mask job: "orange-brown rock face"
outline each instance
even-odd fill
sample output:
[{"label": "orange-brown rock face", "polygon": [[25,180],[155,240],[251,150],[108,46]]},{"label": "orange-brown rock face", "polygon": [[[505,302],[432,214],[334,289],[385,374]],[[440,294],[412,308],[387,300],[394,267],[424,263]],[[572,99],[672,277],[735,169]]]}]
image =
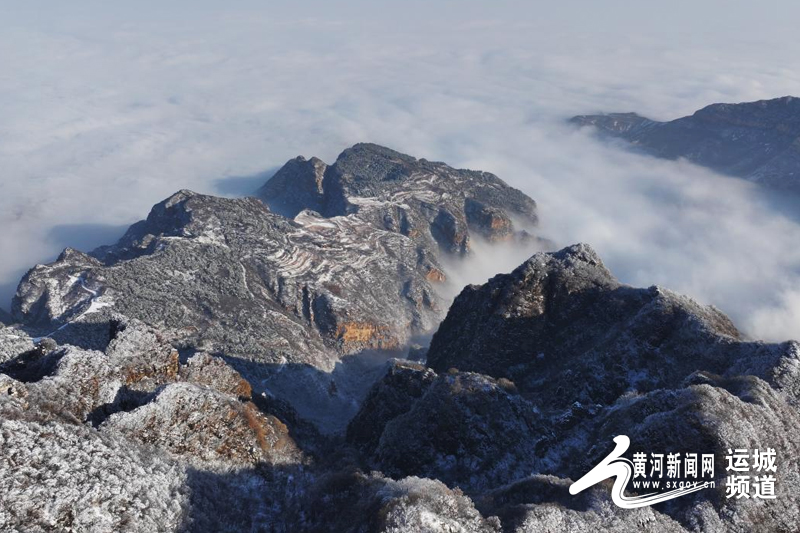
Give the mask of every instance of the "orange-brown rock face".
[{"label": "orange-brown rock face", "polygon": [[426,278],[428,281],[441,283],[446,281],[446,275],[440,270],[436,268],[431,268],[426,275]]},{"label": "orange-brown rock face", "polygon": [[513,224],[505,212],[500,209],[488,206],[480,202],[473,200],[468,200],[465,204],[465,209],[466,217],[469,228],[488,240],[494,242],[508,240],[514,235],[514,231]]},{"label": "orange-brown rock face", "polygon": [[344,322],[337,327],[335,335],[337,340],[341,343],[345,352],[360,348],[393,349],[399,347],[399,342],[386,327],[365,322]]}]

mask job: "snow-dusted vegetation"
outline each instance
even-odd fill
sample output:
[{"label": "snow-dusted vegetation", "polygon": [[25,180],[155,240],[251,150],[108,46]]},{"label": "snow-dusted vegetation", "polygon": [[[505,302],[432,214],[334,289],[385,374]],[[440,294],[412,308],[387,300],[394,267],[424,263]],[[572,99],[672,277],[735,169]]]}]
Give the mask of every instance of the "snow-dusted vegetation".
[{"label": "snow-dusted vegetation", "polygon": [[[721,311],[661,287],[635,288],[620,283],[588,244],[535,254],[510,273],[464,288],[447,310],[447,288],[455,264],[498,243],[533,250],[548,243],[511,221],[524,215],[535,233],[535,203],[488,173],[456,170],[372,145],[356,145],[329,167],[318,160],[293,159],[256,198],[226,199],[180,191],[154,207],[146,221],[134,225],[119,242],[88,254],[68,249],[53,263],[34,267],[21,282],[13,311],[15,324],[0,329],[0,529],[27,531],[237,531],[385,533],[583,531],[793,531],[800,520],[800,433],[800,345],[792,341],[776,344],[748,340]],[[691,450],[714,455],[719,466],[707,488],[654,507],[630,510],[615,506],[605,484],[571,496],[569,486],[608,454],[613,437],[627,433],[638,448],[668,453]],[[739,447],[775,449],[778,465],[775,499],[726,498],[724,455]]]}]

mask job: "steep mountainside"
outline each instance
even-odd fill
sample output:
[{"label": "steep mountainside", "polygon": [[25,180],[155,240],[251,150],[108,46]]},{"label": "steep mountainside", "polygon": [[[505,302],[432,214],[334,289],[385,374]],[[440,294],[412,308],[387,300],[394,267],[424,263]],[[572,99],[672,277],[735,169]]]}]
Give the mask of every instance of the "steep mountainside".
[{"label": "steep mountainside", "polygon": [[378,230],[353,218],[322,219],[305,213],[293,221],[272,213],[257,199],[223,199],[182,191],[154,207],[147,221],[134,225],[116,246],[102,248],[89,255],[67,249],[54,264],[37,266],[27,274],[19,288],[13,307],[15,317],[31,326],[57,327],[88,311],[101,313],[113,310],[175,332],[185,345],[267,363],[307,363],[323,369],[330,369],[339,354],[353,353],[366,348],[392,348],[403,344],[412,332],[430,330],[442,308],[428,278],[441,268],[434,262],[419,259],[414,242],[396,233]]},{"label": "steep mountainside", "polygon": [[452,368],[512,379],[521,391],[537,391],[545,405],[560,409],[575,403],[607,404],[631,388],[643,392],[676,386],[696,370],[724,374],[738,360],[750,360],[749,372],[770,380],[777,386],[791,386],[797,376],[771,375],[766,374],[779,360],[797,358],[797,346],[794,342],[777,345],[745,341],[727,317],[715,308],[702,306],[690,299],[659,287],[639,289],[620,284],[606,268],[595,252],[588,245],[576,245],[554,253],[538,253],[510,274],[498,275],[482,286],[467,286],[456,299],[433,339],[428,354],[428,364],[439,373]]},{"label": "steep mountainside", "polygon": [[378,369],[346,356],[378,351],[401,355],[415,335],[430,334],[447,309],[435,285],[448,282],[442,258],[467,254],[471,238],[532,240],[529,233],[515,228],[512,217],[529,228],[536,223],[535,202],[489,173],[453,169],[443,164],[419,160],[375,145],[361,144],[346,150],[330,168],[316,160],[291,160],[259,192],[259,198],[226,199],[181,191],[153,207],[147,219],[132,226],[119,242],[87,254],[67,248],[53,264],[36,266],[23,278],[13,302],[13,317],[42,336],[92,349],[103,349],[108,340],[106,323],[114,312],[158,327],[177,348],[188,352],[199,350],[222,355],[253,382],[257,392],[267,391],[295,402],[300,412],[330,431],[343,428]]},{"label": "steep mountainside", "polygon": [[574,124],[595,126],[602,134],[627,140],[647,153],[667,159],[684,158],[722,173],[741,177],[779,189],[800,192],[800,98],[788,97],[738,104],[715,104],[707,106],[691,115],[668,122],[657,122],[632,113],[619,113],[577,116],[571,119]]}]

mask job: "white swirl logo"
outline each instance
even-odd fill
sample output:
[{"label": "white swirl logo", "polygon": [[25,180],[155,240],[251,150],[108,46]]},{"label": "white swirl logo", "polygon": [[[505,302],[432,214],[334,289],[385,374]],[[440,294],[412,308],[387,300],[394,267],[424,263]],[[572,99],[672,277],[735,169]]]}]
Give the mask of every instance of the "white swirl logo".
[{"label": "white swirl logo", "polygon": [[713,486],[713,482],[705,481],[697,481],[666,492],[654,493],[632,497],[626,496],[624,492],[634,473],[634,466],[632,462],[622,456],[630,446],[630,439],[624,435],[619,435],[613,439],[616,445],[613,451],[596,466],[581,478],[570,486],[569,490],[570,494],[575,495],[592,486],[607,479],[614,477],[615,479],[611,493],[613,502],[621,508],[630,509],[648,506],[676,498]]}]

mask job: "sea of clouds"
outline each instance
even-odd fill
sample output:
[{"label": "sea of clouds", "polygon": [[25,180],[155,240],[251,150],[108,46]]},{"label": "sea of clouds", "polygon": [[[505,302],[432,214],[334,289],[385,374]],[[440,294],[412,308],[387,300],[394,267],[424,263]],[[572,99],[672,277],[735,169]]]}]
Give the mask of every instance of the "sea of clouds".
[{"label": "sea of clouds", "polygon": [[[228,2],[224,8],[209,2],[129,3],[39,1],[0,4],[0,273],[0,306],[7,307],[19,279],[32,264],[52,260],[66,245],[86,250],[118,239],[127,225],[145,216],[151,206],[181,188],[222,195],[243,195],[257,188],[281,164],[300,153],[332,162],[341,150],[359,141],[375,142],[420,157],[490,171],[532,196],[540,205],[541,233],[559,245],[590,242],[621,281],[642,286],[659,284],[720,307],[749,335],[774,340],[800,337],[800,200],[774,197],[752,185],[681,162],[662,161],[622,150],[564,123],[572,114],[634,110],[655,119],[677,118],[715,101],[735,102],[800,94],[800,70],[794,68],[800,45],[793,33],[800,7],[788,0],[744,8],[725,2],[594,2],[573,0],[559,3],[529,2]],[[476,265],[470,282],[515,267],[521,253],[508,253]]]}]

